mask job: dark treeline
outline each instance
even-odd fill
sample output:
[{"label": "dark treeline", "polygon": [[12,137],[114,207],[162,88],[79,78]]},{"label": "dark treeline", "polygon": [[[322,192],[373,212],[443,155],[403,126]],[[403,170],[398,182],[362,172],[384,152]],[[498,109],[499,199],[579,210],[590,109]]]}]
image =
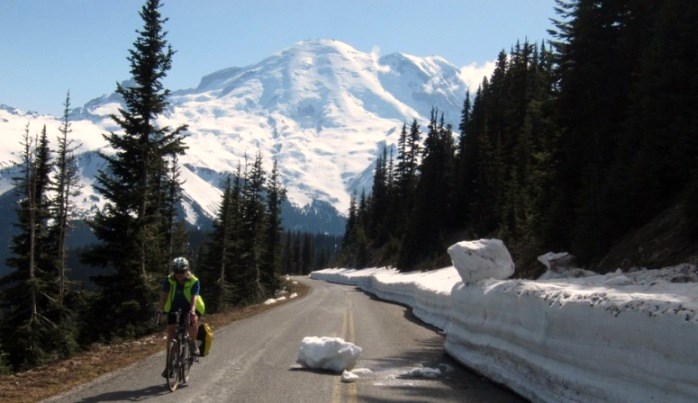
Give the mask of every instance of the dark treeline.
[{"label": "dark treeline", "polygon": [[284,240],[282,262],[282,273],[293,275],[306,275],[315,270],[326,268],[334,264],[337,260],[337,254],[342,241],[342,237],[333,235],[295,231],[297,232],[287,231],[284,236]]},{"label": "dark treeline", "polygon": [[500,52],[493,75],[483,81],[475,94],[467,94],[455,139],[450,125],[434,110],[424,134],[416,121],[403,128],[395,155],[381,154],[376,162],[375,177],[370,196],[363,194],[352,199],[341,255],[342,263],[358,267],[389,263],[403,270],[438,267],[449,262],[444,249],[454,241],[492,236],[504,239],[517,263],[518,275],[531,274],[536,256],[550,250],[571,250],[582,264],[593,265],[626,233],[641,226],[668,207],[681,204],[689,227],[698,228],[698,179],[697,88],[698,2],[679,0],[656,1],[648,0],[601,1],[558,1],[551,43],[517,43],[509,53]]},{"label": "dark treeline", "polygon": [[246,305],[274,295],[281,287],[279,276],[283,274],[306,274],[329,263],[336,255],[338,237],[298,232],[283,232],[280,207],[285,195],[285,189],[280,185],[275,162],[269,177],[262,167],[262,156],[258,153],[253,163],[248,163],[245,169],[239,166],[236,175],[230,175],[226,181],[218,214],[213,223],[213,232],[206,236],[197,253],[196,271],[204,286],[202,293],[208,312],[220,312],[234,307]]},{"label": "dark treeline", "polygon": [[202,283],[202,295],[207,304],[207,312],[217,312],[252,303],[269,296],[273,296],[280,287],[281,261],[283,248],[280,206],[286,192],[280,185],[275,163],[269,176],[263,168],[261,153],[258,153],[253,162],[246,164],[246,168],[238,167],[237,174],[228,178],[224,187],[223,195],[218,214],[213,224],[213,230],[207,241],[201,244],[196,272]]}]

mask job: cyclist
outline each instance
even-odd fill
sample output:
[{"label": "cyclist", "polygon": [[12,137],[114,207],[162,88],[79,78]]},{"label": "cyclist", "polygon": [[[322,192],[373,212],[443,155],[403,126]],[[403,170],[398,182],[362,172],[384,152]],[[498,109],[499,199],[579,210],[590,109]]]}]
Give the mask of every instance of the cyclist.
[{"label": "cyclist", "polygon": [[175,314],[179,309],[184,314],[190,316],[190,326],[188,330],[190,338],[190,350],[192,355],[199,355],[199,351],[196,343],[196,339],[198,328],[198,319],[205,311],[205,306],[203,300],[200,295],[200,283],[197,277],[193,275],[189,269],[189,263],[185,257],[178,257],[173,260],[171,266],[173,272],[164,279],[162,286],[162,292],[159,305],[160,311],[166,313],[168,318],[167,337],[168,341],[175,337],[176,318]]}]

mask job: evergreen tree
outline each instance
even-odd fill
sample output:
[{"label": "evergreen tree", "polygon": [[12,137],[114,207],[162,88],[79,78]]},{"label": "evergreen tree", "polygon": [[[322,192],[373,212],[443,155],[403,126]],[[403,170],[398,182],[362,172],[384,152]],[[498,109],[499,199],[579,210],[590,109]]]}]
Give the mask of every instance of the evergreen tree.
[{"label": "evergreen tree", "polygon": [[398,219],[398,226],[393,229],[395,239],[401,240],[407,227],[408,217],[411,215],[414,204],[415,192],[418,180],[418,174],[419,158],[421,143],[421,131],[418,123],[415,118],[410,127],[409,133],[405,133],[405,145],[399,148],[397,159],[398,160],[395,177],[395,197],[394,195],[396,214],[403,219]]},{"label": "evergreen tree", "polygon": [[4,319],[0,325],[0,340],[8,355],[8,361],[15,370],[26,369],[43,363],[53,358],[56,346],[51,333],[56,329],[56,325],[49,316],[56,288],[52,281],[53,272],[48,265],[50,261],[45,254],[47,243],[46,237],[48,214],[48,203],[46,195],[50,182],[49,175],[51,168],[50,154],[45,126],[39,138],[32,138],[29,133],[29,124],[27,124],[22,145],[23,149],[19,166],[21,175],[13,179],[20,199],[16,209],[19,233],[13,237],[11,245],[12,256],[7,260],[7,265],[15,270],[1,279],[0,286],[4,291],[0,294],[0,308],[3,312]]},{"label": "evergreen tree", "polygon": [[452,187],[454,170],[455,148],[453,136],[450,125],[445,125],[442,117],[438,122],[438,111],[432,110],[429,131],[425,140],[419,179],[415,194],[415,206],[407,230],[403,239],[398,262],[398,267],[402,270],[414,270],[417,263],[425,259],[430,259],[442,253],[447,231],[452,228],[451,223],[453,196]]},{"label": "evergreen tree", "polygon": [[396,158],[397,162],[395,170],[395,180],[398,184],[404,176],[405,177],[407,169],[407,133],[406,124],[403,124],[400,135],[398,139],[397,148],[397,153],[398,153]]},{"label": "evergreen tree", "polygon": [[161,249],[166,253],[165,258],[161,260],[162,265],[160,271],[164,274],[169,273],[171,261],[178,256],[188,255],[187,251],[183,249],[182,238],[177,236],[177,232],[184,224],[182,220],[178,218],[177,208],[182,195],[181,192],[181,187],[183,183],[180,179],[181,173],[179,168],[177,154],[164,161],[167,170],[163,179],[163,187],[162,200],[157,204],[161,205],[159,214],[161,223],[160,231],[162,242]]},{"label": "evergreen tree", "polygon": [[605,179],[616,152],[617,140],[627,113],[632,73],[640,48],[636,45],[643,42],[637,38],[629,43],[625,33],[628,26],[636,16],[626,8],[631,1],[601,2],[590,0],[579,0],[571,3],[558,1],[558,10],[564,20],[557,22],[555,34],[558,53],[556,57],[560,90],[558,98],[559,124],[562,129],[559,155],[560,163],[559,177],[561,197],[566,203],[561,210],[557,225],[573,229],[573,237],[569,240],[581,260],[588,263],[595,256],[600,256],[606,249],[610,239],[607,206],[602,203]]},{"label": "evergreen tree", "polygon": [[264,247],[264,240],[266,221],[266,215],[264,194],[266,178],[266,174],[263,169],[261,152],[258,152],[252,165],[246,169],[245,180],[241,198],[242,220],[241,232],[242,252],[240,259],[240,268],[239,275],[244,288],[240,290],[243,297],[243,301],[252,302],[265,295],[267,291],[262,282],[262,258]]},{"label": "evergreen tree", "polygon": [[660,2],[628,2],[628,12],[633,14],[632,22],[625,30],[636,48],[639,42],[644,45],[639,53],[629,98],[628,115],[620,134],[616,153],[604,194],[604,204],[608,206],[608,215],[613,218],[615,224],[610,229],[610,237],[613,241],[629,230],[637,228],[675,202],[675,197],[685,189],[696,166],[695,157],[698,152],[698,135],[695,122],[695,111],[698,104],[695,98],[698,85],[695,79],[695,66],[698,61],[694,51],[698,43],[698,30],[694,22],[698,14],[698,6],[692,2],[676,1]]},{"label": "evergreen tree", "polygon": [[203,289],[202,295],[207,303],[207,309],[211,312],[220,312],[229,308],[233,299],[233,285],[229,280],[232,263],[230,253],[234,243],[233,235],[235,215],[234,211],[236,207],[234,198],[232,180],[228,176],[226,182],[218,215],[213,223],[213,230],[208,242],[207,253],[204,266],[200,268],[200,277],[202,282],[209,285]]},{"label": "evergreen tree", "polygon": [[[691,235],[694,239],[698,239],[698,169],[694,169],[692,181],[688,185],[684,198],[683,213],[686,218],[686,221]],[[697,160],[695,164],[698,164]]]},{"label": "evergreen tree", "polygon": [[297,274],[303,274],[302,265],[301,246],[302,242],[301,235],[298,231],[293,238],[292,253],[293,268],[293,272]]},{"label": "evergreen tree", "polygon": [[57,329],[52,333],[58,352],[64,357],[70,356],[79,349],[76,341],[79,325],[77,319],[80,313],[76,308],[68,306],[69,301],[74,301],[77,293],[70,290],[70,283],[67,278],[67,251],[66,242],[69,231],[69,225],[75,206],[71,199],[80,188],[77,163],[74,152],[77,147],[68,137],[71,131],[69,118],[70,106],[70,96],[68,92],[64,105],[64,114],[57,141],[57,152],[53,175],[53,180],[49,188],[54,194],[48,205],[50,220],[47,237],[48,241],[47,250],[49,254],[50,264],[47,268],[52,270],[51,282],[56,288],[55,295],[52,299],[52,308],[49,315],[52,321],[57,324]]},{"label": "evergreen tree", "polygon": [[277,166],[277,162],[275,159],[268,181],[267,188],[267,214],[264,253],[262,261],[262,278],[265,287],[272,292],[277,290],[281,286],[277,278],[281,273],[281,263],[280,261],[282,248],[281,241],[282,232],[281,213],[281,204],[285,196],[285,190],[280,183]]},{"label": "evergreen tree", "polygon": [[470,191],[469,168],[468,164],[469,140],[468,136],[471,123],[471,117],[472,109],[469,89],[466,94],[461,115],[461,120],[458,128],[460,132],[458,140],[455,170],[454,187],[454,218],[457,225],[465,226],[468,219],[469,191]]},{"label": "evergreen tree", "polygon": [[372,187],[371,196],[369,224],[367,229],[368,235],[376,248],[382,246],[386,240],[387,235],[384,221],[388,212],[389,204],[389,189],[387,151],[385,147],[376,161],[376,168],[374,174],[374,179]]},{"label": "evergreen tree", "polygon": [[301,261],[302,262],[301,267],[302,267],[301,274],[305,275],[309,274],[314,264],[313,259],[313,245],[311,233],[305,232],[302,238]]},{"label": "evergreen tree", "polygon": [[358,229],[359,218],[357,216],[358,213],[355,194],[351,194],[350,203],[347,221],[345,227],[345,232],[342,239],[340,261],[342,265],[349,266],[353,265],[355,253],[355,248],[357,240],[356,237],[356,233]]},{"label": "evergreen tree", "polygon": [[49,238],[54,245],[50,248],[54,256],[54,264],[56,268],[56,272],[58,291],[58,303],[62,304],[67,291],[66,268],[66,239],[69,228],[69,222],[74,205],[71,198],[80,186],[77,165],[74,152],[77,147],[68,137],[71,131],[69,118],[70,106],[70,94],[68,93],[65,100],[63,121],[59,130],[57,154],[52,190],[56,194],[50,205],[50,214],[53,221],[49,229]]},{"label": "evergreen tree", "polygon": [[292,235],[290,231],[287,231],[285,237],[283,257],[283,273],[288,275],[294,272],[293,262],[292,239]]},{"label": "evergreen tree", "polygon": [[[185,150],[183,132],[187,126],[173,128],[157,126],[156,119],[166,108],[169,91],[164,88],[162,82],[170,68],[174,52],[166,40],[163,25],[167,20],[160,15],[160,0],[148,0],[141,10],[140,15],[144,23],[129,53],[132,81],[128,86],[117,84],[117,93],[122,97],[125,107],[111,117],[125,132],[121,134],[113,133],[103,136],[115,153],[101,155],[106,161],[106,169],[98,173],[96,187],[106,200],[104,208],[96,214],[91,226],[100,243],[84,256],[86,262],[106,268],[105,274],[95,278],[101,293],[99,302],[95,306],[95,320],[103,324],[95,332],[102,337],[108,338],[115,334],[136,335],[148,330],[141,319],[153,311],[159,289],[162,269],[167,263],[168,250],[162,246],[167,244],[163,230],[166,219],[163,214],[165,196],[168,191],[167,177],[168,171],[167,157],[183,154]],[[104,324],[101,318],[112,318]]]}]

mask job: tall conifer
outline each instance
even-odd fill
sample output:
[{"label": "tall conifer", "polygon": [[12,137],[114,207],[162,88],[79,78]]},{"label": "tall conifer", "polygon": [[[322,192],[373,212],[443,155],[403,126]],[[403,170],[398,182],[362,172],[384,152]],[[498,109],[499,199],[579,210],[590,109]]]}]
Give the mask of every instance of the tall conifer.
[{"label": "tall conifer", "polygon": [[170,68],[174,52],[167,42],[163,25],[168,20],[160,15],[160,0],[148,0],[140,11],[143,27],[129,52],[132,80],[129,84],[117,84],[117,92],[122,98],[125,106],[112,119],[123,129],[123,133],[111,133],[104,136],[115,154],[101,154],[107,163],[106,169],[98,173],[96,188],[106,200],[104,208],[96,214],[91,226],[100,243],[85,256],[87,262],[107,268],[105,274],[95,279],[101,290],[101,298],[96,312],[97,318],[112,317],[101,330],[129,335],[143,333],[142,319],[154,308],[162,271],[168,257],[163,230],[163,216],[164,200],[168,190],[167,181],[168,167],[167,158],[184,153],[184,125],[174,129],[157,126],[157,118],[167,108],[169,91],[164,88],[162,81]]},{"label": "tall conifer", "polygon": [[57,325],[49,318],[53,298],[56,294],[52,279],[53,272],[46,251],[48,245],[46,237],[48,215],[46,194],[49,184],[49,174],[51,167],[50,155],[45,126],[40,137],[31,137],[27,123],[22,145],[23,149],[19,161],[20,176],[13,178],[16,190],[20,199],[16,209],[19,233],[13,237],[11,245],[12,256],[7,260],[7,264],[16,270],[1,278],[0,308],[3,312],[3,320],[0,324],[0,339],[4,348],[9,355],[9,362],[16,369],[26,369],[43,363],[52,358],[56,347],[51,336]]},{"label": "tall conifer", "polygon": [[69,118],[70,108],[70,94],[68,93],[65,100],[63,121],[59,130],[60,134],[57,140],[57,145],[54,177],[51,189],[56,193],[50,205],[52,223],[49,230],[49,237],[53,244],[50,249],[54,255],[54,263],[56,272],[59,300],[61,305],[67,290],[66,269],[66,243],[69,227],[69,221],[73,212],[74,204],[71,199],[78,190],[80,185],[78,169],[74,152],[77,146],[68,136],[71,131]]},{"label": "tall conifer", "polygon": [[280,285],[278,277],[281,273],[281,254],[282,250],[281,239],[282,233],[281,210],[281,204],[285,196],[285,190],[279,181],[278,164],[275,160],[269,177],[267,181],[267,214],[265,234],[265,242],[262,263],[262,278],[266,289],[272,292],[276,291]]}]

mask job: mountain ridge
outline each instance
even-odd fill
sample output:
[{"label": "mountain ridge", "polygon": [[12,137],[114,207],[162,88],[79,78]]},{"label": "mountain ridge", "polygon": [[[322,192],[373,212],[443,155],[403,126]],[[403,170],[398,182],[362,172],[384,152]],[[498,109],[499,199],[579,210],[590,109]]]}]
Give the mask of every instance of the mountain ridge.
[{"label": "mountain ridge", "polygon": [[[189,124],[188,152],[180,161],[185,179],[183,205],[189,224],[196,225],[215,216],[220,197],[221,177],[236,170],[238,164],[260,151],[267,169],[275,158],[279,163],[281,181],[288,191],[289,206],[303,212],[316,203],[334,209],[338,217],[345,215],[352,194],[370,189],[370,174],[374,160],[383,147],[396,145],[400,127],[416,118],[423,124],[433,106],[444,113],[447,122],[457,122],[468,84],[459,76],[459,70],[442,58],[433,56],[424,58],[398,53],[383,56],[359,51],[347,44],[332,39],[299,42],[252,65],[218,70],[202,77],[197,88],[171,91],[170,105],[157,123],[174,127],[184,123]],[[79,143],[78,156],[107,151],[101,133],[121,131],[110,118],[122,105],[118,95],[113,93],[97,97],[71,112],[72,137]],[[25,124],[29,121],[33,133],[46,123],[50,138],[54,138],[61,120],[48,115],[28,114],[7,106],[0,110],[0,126],[9,139],[0,151],[0,170],[8,169],[11,153],[18,151]],[[84,187],[77,200],[82,215],[88,215],[104,203],[91,186],[100,163],[90,158],[90,164],[80,167]],[[0,171],[0,195],[10,187],[8,172]]]}]

